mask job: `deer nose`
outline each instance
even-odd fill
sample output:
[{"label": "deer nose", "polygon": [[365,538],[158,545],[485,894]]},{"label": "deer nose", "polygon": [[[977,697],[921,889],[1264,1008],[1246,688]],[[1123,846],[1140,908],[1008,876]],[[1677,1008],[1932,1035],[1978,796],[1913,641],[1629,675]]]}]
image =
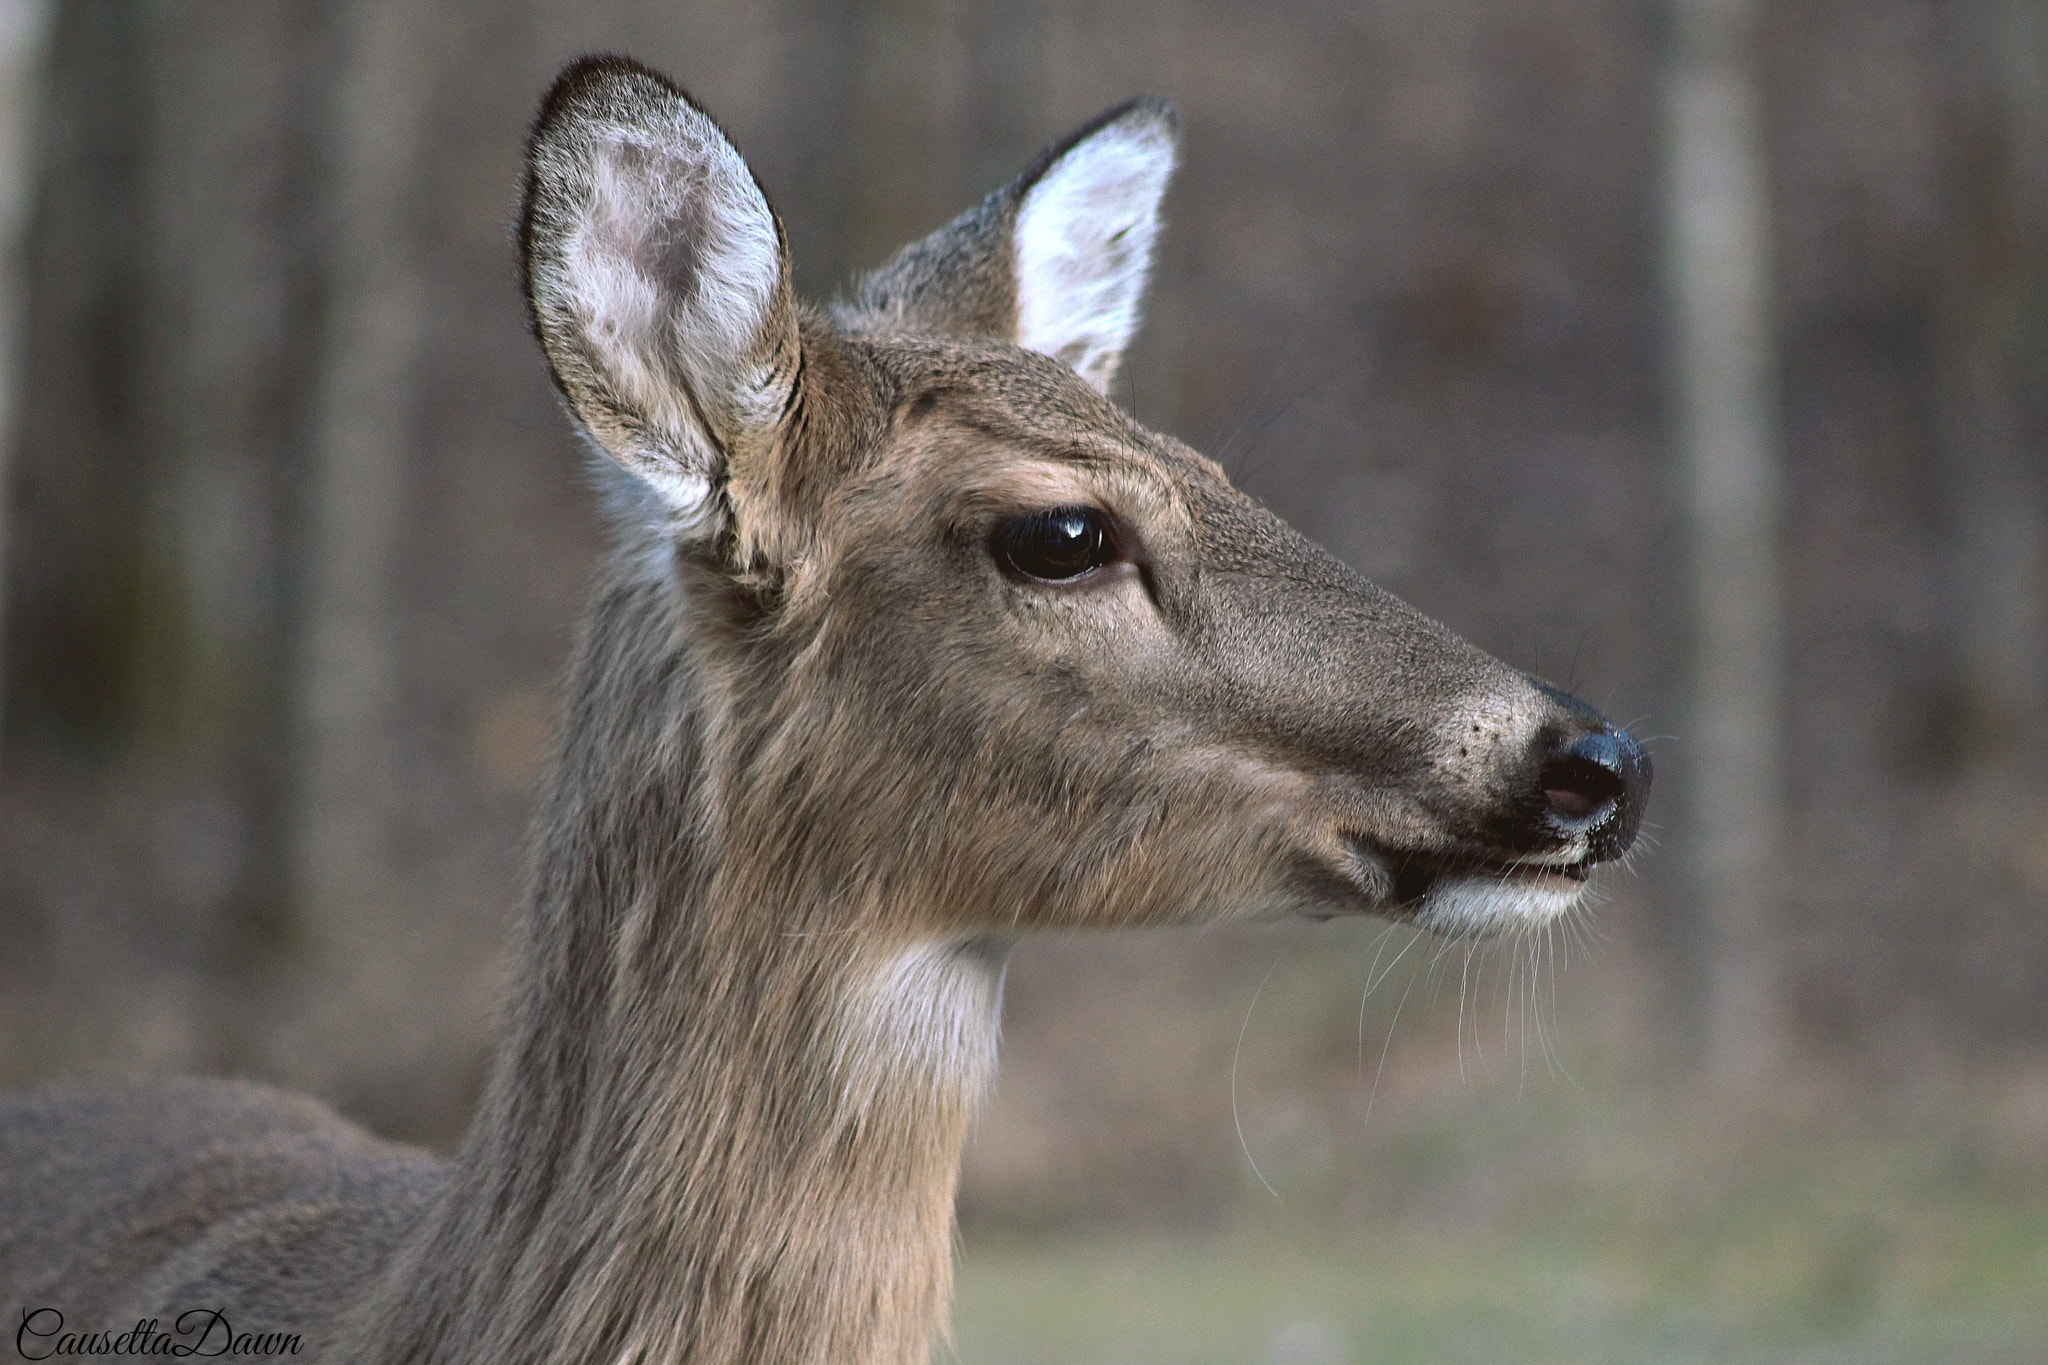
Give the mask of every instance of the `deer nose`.
[{"label": "deer nose", "polygon": [[1546,757],[1539,774],[1546,823],[1557,833],[1588,836],[1588,861],[1597,863],[1621,856],[1635,840],[1651,781],[1651,763],[1639,743],[1626,731],[1605,725],[1556,740]]}]

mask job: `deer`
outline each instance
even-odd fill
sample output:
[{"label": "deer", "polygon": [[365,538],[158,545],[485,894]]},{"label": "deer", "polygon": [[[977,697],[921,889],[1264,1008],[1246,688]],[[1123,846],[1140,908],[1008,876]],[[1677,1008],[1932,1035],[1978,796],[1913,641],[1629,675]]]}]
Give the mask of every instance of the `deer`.
[{"label": "deer", "polygon": [[614,532],[569,669],[553,767],[539,798],[508,1011],[471,1128],[448,1159],[374,1138],[317,1102],[242,1080],[142,1079],[47,1083],[0,1098],[0,1300],[21,1355],[119,1345],[361,1363],[588,1362],[592,1365],[911,1365],[945,1334],[962,1145],[993,1077],[1005,953],[1033,931],[1379,916],[1458,936],[1526,931],[1580,904],[1591,872],[1631,848],[1652,778],[1642,745],[1585,703],[1480,651],[1310,543],[1185,444],[1142,427],[1108,398],[1151,270],[1180,133],[1170,105],[1138,98],[1090,121],[959,218],[901,251],[827,308],[797,301],[783,227],[735,145],[679,85],[628,58],[588,57],[566,68],[546,96],[529,138],[517,249],[532,328],[574,427],[593,453]]}]

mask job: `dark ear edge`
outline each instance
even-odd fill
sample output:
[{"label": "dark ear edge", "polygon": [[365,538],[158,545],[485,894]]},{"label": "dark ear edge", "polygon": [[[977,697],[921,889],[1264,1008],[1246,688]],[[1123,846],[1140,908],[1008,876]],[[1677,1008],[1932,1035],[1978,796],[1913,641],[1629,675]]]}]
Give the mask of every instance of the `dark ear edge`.
[{"label": "dark ear edge", "polygon": [[1178,138],[1180,127],[1179,112],[1173,103],[1161,97],[1141,95],[1130,98],[1100,113],[1039,154],[1011,183],[995,193],[1009,194],[1018,201],[1058,162],[1077,147],[1112,125],[1123,122],[1131,115],[1142,111],[1150,115],[1171,137]]}]

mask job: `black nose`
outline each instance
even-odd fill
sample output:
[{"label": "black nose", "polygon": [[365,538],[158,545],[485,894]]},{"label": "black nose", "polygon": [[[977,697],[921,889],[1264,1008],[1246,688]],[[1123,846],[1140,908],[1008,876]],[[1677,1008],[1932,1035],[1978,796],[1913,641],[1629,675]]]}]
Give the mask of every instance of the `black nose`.
[{"label": "black nose", "polygon": [[1560,833],[1588,835],[1588,861],[1598,862],[1617,858],[1631,846],[1636,835],[1652,778],[1650,759],[1628,731],[1604,727],[1561,737],[1544,760],[1539,777],[1547,822]]}]

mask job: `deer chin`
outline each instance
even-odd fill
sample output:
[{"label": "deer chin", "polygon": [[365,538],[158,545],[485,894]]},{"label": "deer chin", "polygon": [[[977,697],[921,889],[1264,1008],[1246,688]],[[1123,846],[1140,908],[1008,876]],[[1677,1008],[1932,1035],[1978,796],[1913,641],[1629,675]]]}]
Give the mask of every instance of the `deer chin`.
[{"label": "deer chin", "polygon": [[1418,900],[1403,903],[1408,918],[1431,931],[1454,937],[1474,937],[1539,928],[1558,919],[1583,899],[1587,889],[1584,865],[1567,868],[1521,867],[1488,871],[1453,873],[1437,876]]}]

